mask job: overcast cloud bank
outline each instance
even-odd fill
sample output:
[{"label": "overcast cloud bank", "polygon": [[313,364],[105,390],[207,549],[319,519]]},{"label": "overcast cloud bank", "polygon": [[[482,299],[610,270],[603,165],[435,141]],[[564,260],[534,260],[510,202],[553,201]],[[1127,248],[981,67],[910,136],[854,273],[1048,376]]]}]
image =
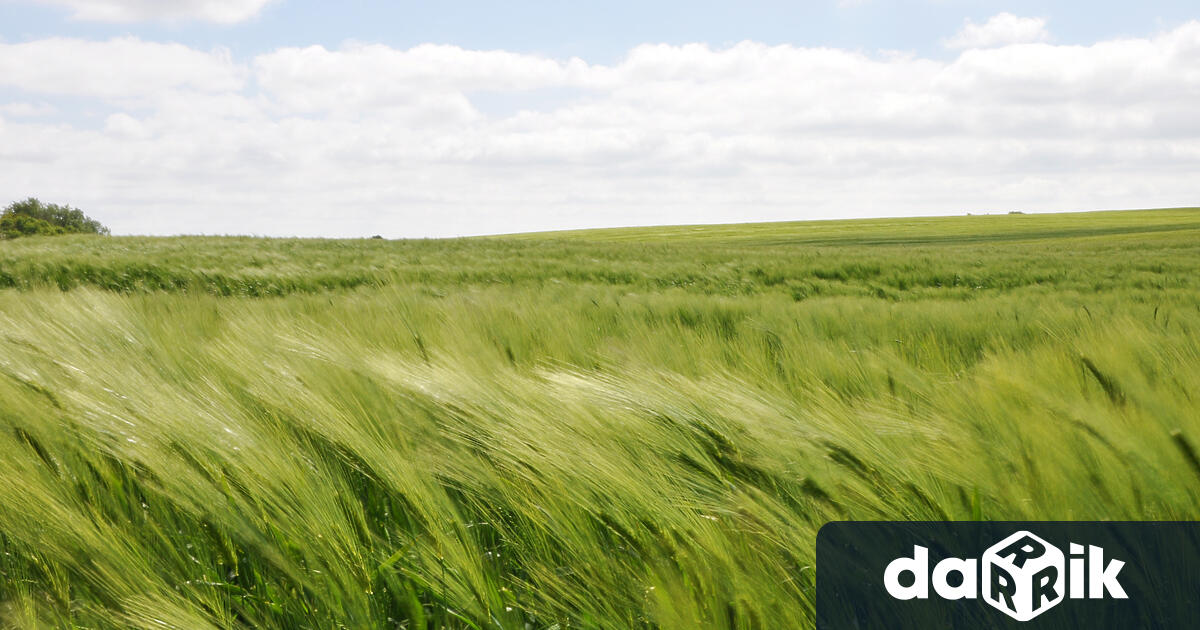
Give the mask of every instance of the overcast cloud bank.
[{"label": "overcast cloud bank", "polygon": [[[1197,203],[1195,177],[1200,168],[1200,23],[1192,22],[1153,37],[1074,46],[1053,45],[1044,21],[1002,14],[982,25],[968,24],[945,44],[962,50],[948,62],[902,54],[740,43],[731,47],[643,45],[614,65],[430,44],[404,50],[369,44],[280,49],[252,58],[129,37],[99,42],[59,38],[0,45],[0,196],[34,196],[81,206],[120,233],[247,233],[318,236],[436,236],[592,226],[1187,205]],[[190,2],[197,12],[230,16],[266,2]]]}]

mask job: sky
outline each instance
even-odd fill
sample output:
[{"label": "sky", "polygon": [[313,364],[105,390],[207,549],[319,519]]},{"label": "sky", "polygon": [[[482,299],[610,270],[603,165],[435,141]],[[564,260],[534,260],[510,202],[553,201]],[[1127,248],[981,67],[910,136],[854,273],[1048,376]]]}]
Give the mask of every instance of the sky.
[{"label": "sky", "polygon": [[1200,7],[1183,1],[1124,3],[963,0],[852,0],[707,2],[397,2],[278,0],[0,0],[0,204],[29,197],[77,206],[119,234],[240,234],[323,237],[436,237],[611,226],[1192,206],[1200,205]]}]

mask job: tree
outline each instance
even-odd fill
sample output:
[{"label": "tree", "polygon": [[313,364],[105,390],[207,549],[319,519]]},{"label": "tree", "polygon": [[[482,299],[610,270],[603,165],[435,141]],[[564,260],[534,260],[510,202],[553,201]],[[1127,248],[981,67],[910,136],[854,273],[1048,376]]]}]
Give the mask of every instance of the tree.
[{"label": "tree", "polygon": [[52,235],[74,233],[108,235],[110,231],[98,221],[87,216],[81,210],[66,205],[52,204],[45,204],[32,197],[25,200],[11,203],[0,215],[0,237],[9,238],[32,235]]}]

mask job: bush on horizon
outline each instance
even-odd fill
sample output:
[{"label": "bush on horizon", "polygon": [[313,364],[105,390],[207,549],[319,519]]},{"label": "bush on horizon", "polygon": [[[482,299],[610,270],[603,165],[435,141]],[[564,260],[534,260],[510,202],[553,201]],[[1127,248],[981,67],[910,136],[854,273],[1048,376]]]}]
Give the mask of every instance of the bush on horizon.
[{"label": "bush on horizon", "polygon": [[58,235],[72,233],[110,235],[109,229],[96,220],[89,217],[80,210],[67,205],[46,204],[35,198],[31,197],[24,200],[10,203],[0,215],[0,238],[16,238],[22,236],[45,235]]}]

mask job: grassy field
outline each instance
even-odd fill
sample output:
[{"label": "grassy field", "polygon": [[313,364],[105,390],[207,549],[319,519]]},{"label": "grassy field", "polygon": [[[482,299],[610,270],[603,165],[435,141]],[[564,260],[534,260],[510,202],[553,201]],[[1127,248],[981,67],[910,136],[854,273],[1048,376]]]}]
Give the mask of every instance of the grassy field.
[{"label": "grassy field", "polygon": [[46,237],[0,241],[0,620],[1,627],[228,628],[780,629],[812,626],[815,533],[828,520],[851,519],[1196,519],[1200,505],[1200,210],[1181,210],[604,230],[457,240],[355,241],[225,238]]}]

